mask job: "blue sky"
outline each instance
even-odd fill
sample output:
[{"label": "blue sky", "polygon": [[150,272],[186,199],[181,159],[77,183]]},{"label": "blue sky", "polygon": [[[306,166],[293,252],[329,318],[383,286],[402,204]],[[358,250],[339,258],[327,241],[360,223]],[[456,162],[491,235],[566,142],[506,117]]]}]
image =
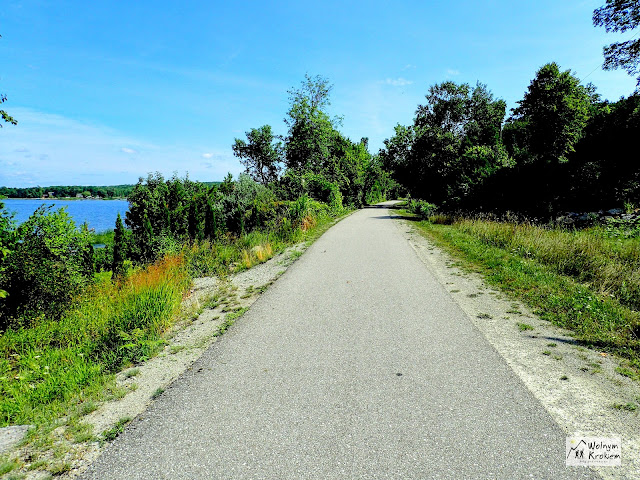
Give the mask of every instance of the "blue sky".
[{"label": "blue sky", "polygon": [[367,136],[372,154],[380,148],[397,123],[408,124],[431,85],[446,80],[472,83],[483,82],[512,108],[522,96],[538,68],[551,60],[594,83],[603,97],[614,101],[633,92],[636,81],[621,71],[602,72],[602,45],[633,36],[633,32],[618,36],[592,26],[591,15],[604,1],[513,0],[385,1],[236,1],[96,0],[89,1],[3,0],[0,18],[0,91],[9,97],[3,107],[19,121],[18,126],[6,125],[0,131],[0,186],[24,186],[68,184],[99,185],[133,183],[153,170],[204,181],[221,180],[228,171],[236,175],[242,169],[230,150],[234,139],[253,127],[270,124],[276,133],[286,133],[283,121],[288,105],[288,89],[299,86],[305,74],[326,76],[333,85],[331,114],[344,116],[342,132],[355,141]]}]

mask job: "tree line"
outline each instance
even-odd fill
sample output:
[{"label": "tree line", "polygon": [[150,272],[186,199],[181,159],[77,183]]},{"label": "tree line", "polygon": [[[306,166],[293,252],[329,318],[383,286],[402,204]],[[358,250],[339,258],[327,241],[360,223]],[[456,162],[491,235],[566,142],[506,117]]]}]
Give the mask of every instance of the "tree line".
[{"label": "tree line", "polygon": [[413,197],[423,199],[449,210],[492,211],[513,211],[542,216],[552,215],[562,210],[582,211],[623,206],[640,206],[640,166],[634,154],[636,139],[640,131],[640,97],[637,93],[613,102],[601,99],[593,85],[581,85],[579,79],[568,70],[563,70],[554,62],[539,68],[524,95],[507,118],[505,101],[496,98],[486,85],[479,83],[474,87],[449,81],[432,86],[426,96],[426,104],[418,105],[412,126],[395,126],[395,135],[386,140],[380,154],[383,164]]},{"label": "tree line", "polygon": [[101,186],[81,186],[75,185],[67,186],[23,187],[25,188],[13,187],[0,187],[0,195],[5,197],[14,198],[41,198],[52,193],[55,198],[71,197],[75,197],[79,194],[84,197],[103,198],[126,198],[133,190],[134,184],[125,184],[123,185]]}]

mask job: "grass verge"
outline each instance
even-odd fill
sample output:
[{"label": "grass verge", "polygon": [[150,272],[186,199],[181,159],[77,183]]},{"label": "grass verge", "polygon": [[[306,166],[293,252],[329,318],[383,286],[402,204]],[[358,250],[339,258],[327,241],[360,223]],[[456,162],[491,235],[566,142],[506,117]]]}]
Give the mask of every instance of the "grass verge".
[{"label": "grass verge", "polygon": [[[96,409],[99,403],[124,396],[128,390],[116,386],[114,373],[154,356],[165,343],[163,335],[180,317],[182,299],[189,290],[192,276],[216,274],[222,276],[251,267],[268,259],[293,244],[314,240],[346,213],[337,217],[325,209],[312,207],[296,228],[289,225],[274,231],[254,232],[239,238],[226,238],[215,244],[203,243],[187,245],[176,251],[166,253],[165,257],[153,265],[131,271],[124,281],[114,285],[106,275],[83,294],[74,307],[56,322],[43,319],[32,327],[0,332],[0,426],[27,424],[35,426],[25,440],[31,452],[28,461],[9,455],[0,455],[2,468],[47,470],[56,476],[68,468],[68,463],[57,460],[67,456],[70,448],[59,441],[61,436],[71,443],[98,441],[103,442],[123,428],[124,423],[97,437],[82,422],[82,417]],[[228,314],[225,323],[216,335],[222,334],[245,310],[239,309]],[[139,371],[133,368],[128,374],[132,376]]]},{"label": "grass verge", "polygon": [[542,318],[573,332],[576,338],[583,343],[622,357],[627,376],[640,381],[640,314],[631,307],[638,304],[635,282],[637,278],[640,244],[622,243],[601,238],[593,232],[571,232],[546,229],[534,226],[464,219],[455,221],[450,225],[425,221],[415,222],[419,230],[437,245],[464,262],[466,267],[482,274],[488,283],[521,300]]}]

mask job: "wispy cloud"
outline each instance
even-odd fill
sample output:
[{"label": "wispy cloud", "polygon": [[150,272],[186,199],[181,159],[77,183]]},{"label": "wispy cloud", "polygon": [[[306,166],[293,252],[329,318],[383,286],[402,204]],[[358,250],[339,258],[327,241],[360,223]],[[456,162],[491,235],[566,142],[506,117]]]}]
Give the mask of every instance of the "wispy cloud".
[{"label": "wispy cloud", "polygon": [[[20,128],[6,128],[2,130],[3,138],[0,147],[0,185],[11,186],[82,184],[92,184],[96,185],[134,183],[140,176],[145,177],[147,173],[157,171],[168,177],[174,172],[184,176],[188,171],[191,178],[204,181],[222,180],[229,171],[235,175],[242,171],[240,164],[233,156],[231,151],[215,150],[198,145],[157,144],[126,135],[119,131],[103,125],[86,123],[65,117],[23,108],[15,108],[11,111],[20,121]],[[201,165],[202,158],[211,159],[210,165]],[[131,162],[131,155],[135,155],[135,162]]]},{"label": "wispy cloud", "polygon": [[381,82],[388,85],[397,86],[405,86],[413,84],[414,82],[401,77],[400,77],[396,79],[387,78],[385,81]]},{"label": "wispy cloud", "polygon": [[447,75],[450,76],[456,76],[460,75],[460,71],[455,69],[447,69],[446,72]]},{"label": "wispy cloud", "polygon": [[410,64],[408,64],[404,66],[402,70],[412,70],[416,69],[416,65]]}]

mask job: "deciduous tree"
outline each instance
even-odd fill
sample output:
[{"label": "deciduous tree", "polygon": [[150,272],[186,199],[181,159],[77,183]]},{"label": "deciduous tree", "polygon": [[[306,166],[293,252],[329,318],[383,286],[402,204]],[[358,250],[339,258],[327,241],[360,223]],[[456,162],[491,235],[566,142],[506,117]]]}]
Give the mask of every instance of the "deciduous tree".
[{"label": "deciduous tree", "polygon": [[283,153],[283,148],[282,143],[276,140],[269,125],[265,125],[257,129],[253,128],[246,133],[247,141],[236,138],[232,147],[235,156],[239,158],[241,162],[245,167],[246,171],[254,180],[266,185],[278,179]]},{"label": "deciduous tree", "polygon": [[[605,5],[595,10],[593,16],[593,25],[604,27],[607,32],[625,32],[637,28],[640,24],[640,2],[636,0],[607,0]],[[604,47],[603,51],[605,60],[603,67],[607,70],[621,68],[631,75],[637,77],[637,89],[640,89],[640,38],[632,39],[622,42],[616,42]]]}]

